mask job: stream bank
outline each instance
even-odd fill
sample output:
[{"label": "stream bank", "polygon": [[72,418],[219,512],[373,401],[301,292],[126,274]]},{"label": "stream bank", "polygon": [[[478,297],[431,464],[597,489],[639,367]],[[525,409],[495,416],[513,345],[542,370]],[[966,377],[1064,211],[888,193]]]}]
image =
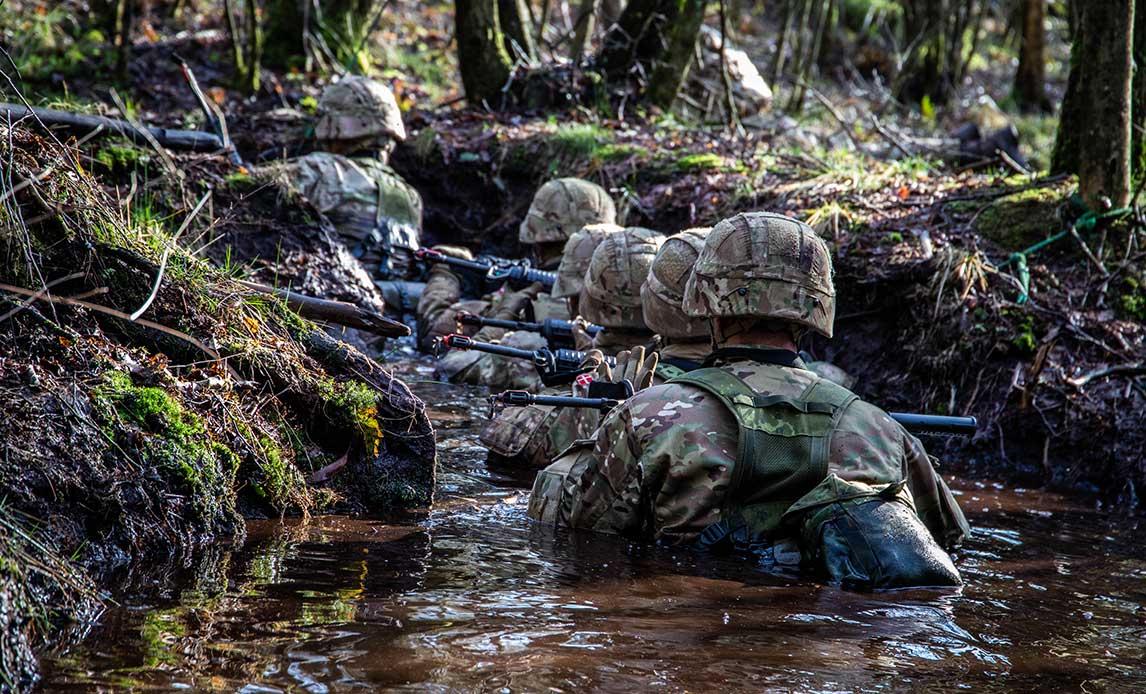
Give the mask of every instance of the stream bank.
[{"label": "stream bank", "polygon": [[[30,122],[0,127],[0,157],[12,164],[0,196],[4,255],[0,268],[0,519],[0,659],[1,687],[25,688],[35,679],[33,652],[82,634],[100,608],[104,589],[116,575],[146,564],[185,563],[215,541],[242,538],[246,519],[309,515],[321,512],[374,512],[428,505],[433,499],[436,455],[433,430],[421,401],[377,362],[292,312],[279,299],[244,288],[230,274],[174,242],[186,227],[189,239],[212,226],[195,218],[213,195],[204,182],[167,159],[154,180],[138,182],[133,172],[127,198],[90,170],[74,140],[66,143]],[[173,234],[168,219],[185,222]]]}]

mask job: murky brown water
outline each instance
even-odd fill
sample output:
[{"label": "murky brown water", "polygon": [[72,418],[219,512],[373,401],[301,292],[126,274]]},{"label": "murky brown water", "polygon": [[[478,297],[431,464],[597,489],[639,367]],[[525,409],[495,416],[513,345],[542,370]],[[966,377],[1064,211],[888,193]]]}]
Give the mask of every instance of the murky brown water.
[{"label": "murky brown water", "polygon": [[1105,514],[1084,502],[978,482],[955,482],[976,532],[957,560],[967,584],[960,592],[917,591],[871,595],[769,577],[740,562],[632,545],[605,538],[557,536],[531,526],[525,515],[528,480],[508,480],[484,468],[465,389],[421,384],[418,388],[437,413],[443,464],[439,503],[433,511],[387,522],[328,517],[302,523],[253,522],[244,546],[219,549],[182,587],[159,598],[124,600],[83,643],[45,662],[44,691],[108,690],[130,685],[139,690],[332,692],[383,689],[428,691],[788,691],[855,692],[883,690],[1129,691],[1146,689],[1146,544],[1133,521]]}]

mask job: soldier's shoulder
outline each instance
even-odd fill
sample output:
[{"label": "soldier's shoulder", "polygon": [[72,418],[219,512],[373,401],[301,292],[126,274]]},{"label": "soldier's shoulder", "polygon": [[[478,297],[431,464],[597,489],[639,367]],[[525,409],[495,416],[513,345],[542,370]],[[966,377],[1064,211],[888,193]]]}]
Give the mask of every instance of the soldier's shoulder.
[{"label": "soldier's shoulder", "polygon": [[881,408],[863,399],[857,399],[849,405],[840,422],[840,428],[863,432],[879,431],[891,435],[898,435],[902,427]]},{"label": "soldier's shoulder", "polygon": [[690,384],[669,382],[642,390],[619,406],[610,419],[638,434],[658,435],[677,426],[708,425],[715,421],[721,421],[730,416],[716,398],[701,388]]}]

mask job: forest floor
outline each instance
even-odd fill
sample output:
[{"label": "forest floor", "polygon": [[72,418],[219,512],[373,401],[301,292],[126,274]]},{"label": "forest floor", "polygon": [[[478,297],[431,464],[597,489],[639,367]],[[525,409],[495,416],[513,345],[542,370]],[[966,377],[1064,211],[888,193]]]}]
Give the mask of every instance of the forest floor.
[{"label": "forest floor", "polygon": [[[651,110],[603,113],[580,105],[546,113],[492,113],[459,105],[448,4],[402,1],[384,23],[378,60],[405,110],[409,137],[395,152],[392,165],[424,196],[424,243],[459,243],[516,256],[516,229],[537,187],[549,177],[572,175],[600,182],[614,193],[625,222],[671,233],[752,209],[774,210],[806,220],[834,245],[838,292],[837,338],[810,345],[815,356],[831,360],[857,378],[856,391],[889,409],[978,416],[981,427],[975,439],[932,451],[960,473],[1084,491],[1133,511],[1146,476],[1146,312],[1143,219],[1140,211],[1096,222],[1072,200],[1073,180],[1041,175],[1053,139],[1053,117],[1014,115],[1001,108],[1008,86],[1001,55],[976,63],[964,94],[935,114],[897,105],[881,82],[825,72],[799,114],[782,111],[789,89],[776,86],[775,106],[740,133]],[[90,568],[238,532],[240,517],[369,505],[352,484],[378,460],[414,480],[410,491],[388,486],[380,494],[425,501],[433,467],[398,465],[394,459],[433,460],[422,440],[384,450],[419,409],[403,395],[388,413],[378,410],[401,384],[272,301],[253,297],[233,282],[237,276],[373,305],[380,299],[304,204],[283,197],[270,174],[276,161],[308,151],[306,134],[323,80],[302,72],[266,73],[264,90],[248,99],[233,91],[229,45],[218,16],[156,17],[135,47],[118,107],[108,95],[112,54],[96,35],[65,39],[52,33],[50,12],[25,27],[27,37],[46,31],[62,43],[49,53],[10,48],[21,70],[19,89],[33,104],[136,118],[150,125],[197,128],[204,120],[174,57],[184,59],[225,112],[243,168],[215,155],[169,153],[110,139],[57,143],[30,123],[4,130],[5,160],[22,162],[0,196],[21,201],[16,217],[36,241],[9,243],[3,282],[24,287],[63,277],[55,293],[131,312],[144,301],[176,229],[208,190],[211,202],[183,235],[149,318],[180,333],[150,332],[94,310],[22,297],[0,305],[0,389],[4,389],[0,523],[22,528],[28,538],[0,546],[0,566],[48,546]],[[0,571],[0,603],[45,604],[44,595],[70,595],[69,615],[90,614],[98,585],[63,558],[45,562],[39,580]],[[1014,121],[1030,171],[993,160],[974,167],[952,161],[943,136],[968,121],[989,130]],[[349,452],[338,447],[348,433],[378,456],[358,455],[367,467],[329,487],[307,481]],[[744,48],[763,65],[770,49],[766,26],[745,26]],[[1052,45],[1051,100],[1062,91],[1065,49]],[[42,644],[52,614],[19,624],[30,643]],[[12,194],[13,180],[33,180],[51,168],[36,199]],[[1028,284],[1014,254],[1066,231],[1066,236],[1027,256]],[[235,357],[214,366],[187,336]],[[54,200],[90,203],[96,216],[64,213]],[[378,357],[378,345],[353,334],[354,342]],[[59,513],[61,496],[80,511]],[[21,646],[0,641],[0,656]]]}]

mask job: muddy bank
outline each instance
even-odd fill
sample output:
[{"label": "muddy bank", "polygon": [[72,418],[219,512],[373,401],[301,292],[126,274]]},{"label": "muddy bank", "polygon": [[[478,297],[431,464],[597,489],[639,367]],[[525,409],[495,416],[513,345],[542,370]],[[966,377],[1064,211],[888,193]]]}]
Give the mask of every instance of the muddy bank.
[{"label": "muddy bank", "polygon": [[[435,456],[433,432],[421,401],[379,364],[293,313],[278,299],[250,291],[214,265],[173,242],[177,226],[189,239],[215,232],[210,214],[196,219],[212,196],[203,181],[187,175],[196,161],[152,160],[161,173],[120,190],[111,179],[98,179],[81,162],[109,151],[107,147],[83,150],[27,123],[2,131],[2,158],[13,165],[0,193],[4,256],[0,266],[0,436],[5,449],[0,464],[0,520],[16,530],[0,534],[0,595],[5,609],[0,652],[4,671],[25,685],[34,671],[29,652],[67,634],[66,626],[90,617],[100,583],[87,578],[145,560],[189,554],[215,540],[243,535],[245,519],[343,510],[372,512],[429,504],[433,495]],[[42,557],[42,561],[21,563],[23,556]]]},{"label": "muddy bank", "polygon": [[[526,117],[452,112],[414,116],[410,141],[395,153],[395,165],[426,196],[430,240],[460,242],[500,252],[519,253],[512,242],[526,192],[553,175],[579,175],[607,186],[617,195],[626,222],[671,233],[745,210],[770,208],[808,220],[834,245],[839,297],[837,339],[809,345],[816,356],[831,359],[857,377],[859,393],[890,409],[977,416],[982,427],[973,441],[940,452],[960,472],[1091,492],[1134,509],[1146,475],[1142,447],[1146,440],[1146,334],[1141,296],[1143,277],[1142,227],[1132,219],[1102,222],[1081,232],[1086,250],[1070,237],[1029,254],[1029,292],[1020,289],[1018,268],[1004,264],[1013,254],[1071,227],[1085,213],[1071,201],[1072,180],[1024,178],[1002,171],[961,171],[929,159],[880,160],[855,152],[799,152],[799,141],[827,141],[822,129],[773,127],[741,140],[658,122],[561,122]],[[1102,270],[1087,254],[1104,253]]]}]

